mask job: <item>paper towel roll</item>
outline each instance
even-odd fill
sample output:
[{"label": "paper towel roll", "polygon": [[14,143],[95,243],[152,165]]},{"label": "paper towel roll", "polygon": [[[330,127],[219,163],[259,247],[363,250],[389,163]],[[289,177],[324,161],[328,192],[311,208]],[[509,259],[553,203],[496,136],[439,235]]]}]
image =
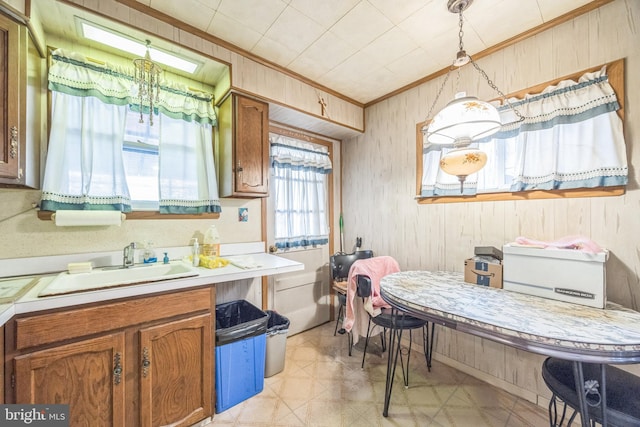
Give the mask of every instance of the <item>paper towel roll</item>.
[{"label": "paper towel roll", "polygon": [[120,226],[122,222],[126,217],[119,211],[103,211],[81,210],[61,210],[56,212],[53,216],[56,226],[110,226],[115,225]]}]

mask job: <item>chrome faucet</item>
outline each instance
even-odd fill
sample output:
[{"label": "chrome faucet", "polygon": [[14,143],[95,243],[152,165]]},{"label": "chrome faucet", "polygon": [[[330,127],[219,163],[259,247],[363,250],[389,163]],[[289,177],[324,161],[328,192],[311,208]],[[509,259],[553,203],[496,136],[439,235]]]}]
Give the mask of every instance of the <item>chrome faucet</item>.
[{"label": "chrome faucet", "polygon": [[123,252],[123,268],[128,268],[133,266],[135,262],[135,250],[137,246],[135,242],[131,242],[130,244],[124,247]]}]

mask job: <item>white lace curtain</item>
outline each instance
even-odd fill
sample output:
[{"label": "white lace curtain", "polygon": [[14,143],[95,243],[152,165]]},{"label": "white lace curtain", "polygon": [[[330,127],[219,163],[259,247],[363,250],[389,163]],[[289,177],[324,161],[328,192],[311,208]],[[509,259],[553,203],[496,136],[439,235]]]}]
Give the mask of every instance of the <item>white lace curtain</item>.
[{"label": "white lace curtain", "polygon": [[[577,82],[569,80],[560,82],[557,86],[549,86],[539,94],[527,95],[523,100],[509,100],[525,117],[525,121],[475,145],[488,154],[488,164],[477,173],[469,176],[464,184],[464,195],[488,192],[513,192],[533,190],[558,190],[626,185],[628,180],[626,150],[621,119],[616,112],[620,107],[604,67],[600,71],[583,75]],[[460,186],[457,177],[444,173],[439,167],[440,159],[450,148],[428,144],[423,148],[423,171],[421,193],[422,197],[453,195],[460,196]],[[507,107],[501,107],[502,115],[508,114]],[[502,122],[509,122],[512,118],[505,118]]]},{"label": "white lace curtain", "polygon": [[327,180],[332,168],[328,148],[280,135],[270,134],[272,172],[273,176],[272,188],[275,202],[275,246],[282,249],[286,248],[303,247],[327,244],[329,240]]},{"label": "white lace curtain", "polygon": [[[79,54],[58,50],[52,54],[53,62],[49,74],[49,88],[52,92],[51,131],[44,178],[41,208],[45,210],[82,209],[131,211],[130,198],[123,167],[122,148],[127,105],[135,106],[136,99],[131,99],[132,75],[126,70],[92,64]],[[221,212],[213,157],[212,126],[216,126],[216,117],[210,97],[185,91],[162,83],[160,100],[153,108],[159,114],[160,140],[159,148],[160,164],[159,173],[160,213],[188,213]]]}]

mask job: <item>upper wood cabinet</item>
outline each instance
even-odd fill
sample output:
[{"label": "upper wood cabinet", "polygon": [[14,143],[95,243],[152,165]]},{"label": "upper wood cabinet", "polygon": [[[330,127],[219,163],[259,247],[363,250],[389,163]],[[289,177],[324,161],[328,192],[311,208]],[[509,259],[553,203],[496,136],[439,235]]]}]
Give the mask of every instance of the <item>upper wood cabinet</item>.
[{"label": "upper wood cabinet", "polygon": [[218,153],[219,191],[221,197],[255,198],[268,196],[269,158],[269,143],[268,139],[269,123],[268,104],[258,100],[234,93],[230,93],[219,106],[218,115],[218,126],[219,132]]},{"label": "upper wood cabinet", "polygon": [[4,55],[0,63],[0,186],[14,186],[40,188],[40,141],[42,91],[42,61],[33,43],[29,41],[28,30],[23,26],[0,14],[0,55]]}]

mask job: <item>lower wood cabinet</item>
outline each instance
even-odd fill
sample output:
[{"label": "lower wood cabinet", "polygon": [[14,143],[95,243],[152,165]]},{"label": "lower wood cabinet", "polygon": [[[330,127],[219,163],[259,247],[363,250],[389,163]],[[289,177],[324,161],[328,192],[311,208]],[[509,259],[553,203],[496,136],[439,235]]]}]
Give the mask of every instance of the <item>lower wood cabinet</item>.
[{"label": "lower wood cabinet", "polygon": [[[5,359],[14,363],[6,371],[12,378],[7,396],[10,403],[53,404],[69,404],[70,426],[139,426],[143,427],[168,426],[190,426],[213,415],[214,389],[214,359],[215,295],[214,288],[210,288],[94,306],[15,319],[13,324],[15,340],[7,340],[7,347],[16,349]],[[38,325],[50,328],[52,323],[67,323],[89,318],[98,312],[114,322],[105,322],[100,317],[94,320],[103,326],[80,326],[79,330],[103,331],[84,337],[73,337],[67,332],[59,332],[65,338],[59,343],[54,336],[43,346],[20,337],[32,330],[39,330]],[[118,319],[126,319],[126,326],[110,331],[108,324],[117,323],[116,314]],[[28,343],[29,347],[21,350],[20,343]],[[173,302],[174,307],[164,307]]]},{"label": "lower wood cabinet", "polygon": [[15,381],[16,403],[47,404],[69,404],[70,426],[125,426],[125,390],[123,365],[125,354],[125,345],[124,333],[117,333],[26,354],[15,358]]},{"label": "lower wood cabinet", "polygon": [[140,332],[141,359],[140,388],[141,426],[145,427],[170,425],[189,426],[211,415],[214,389],[213,376],[213,368],[212,315],[206,314],[143,329]]}]

